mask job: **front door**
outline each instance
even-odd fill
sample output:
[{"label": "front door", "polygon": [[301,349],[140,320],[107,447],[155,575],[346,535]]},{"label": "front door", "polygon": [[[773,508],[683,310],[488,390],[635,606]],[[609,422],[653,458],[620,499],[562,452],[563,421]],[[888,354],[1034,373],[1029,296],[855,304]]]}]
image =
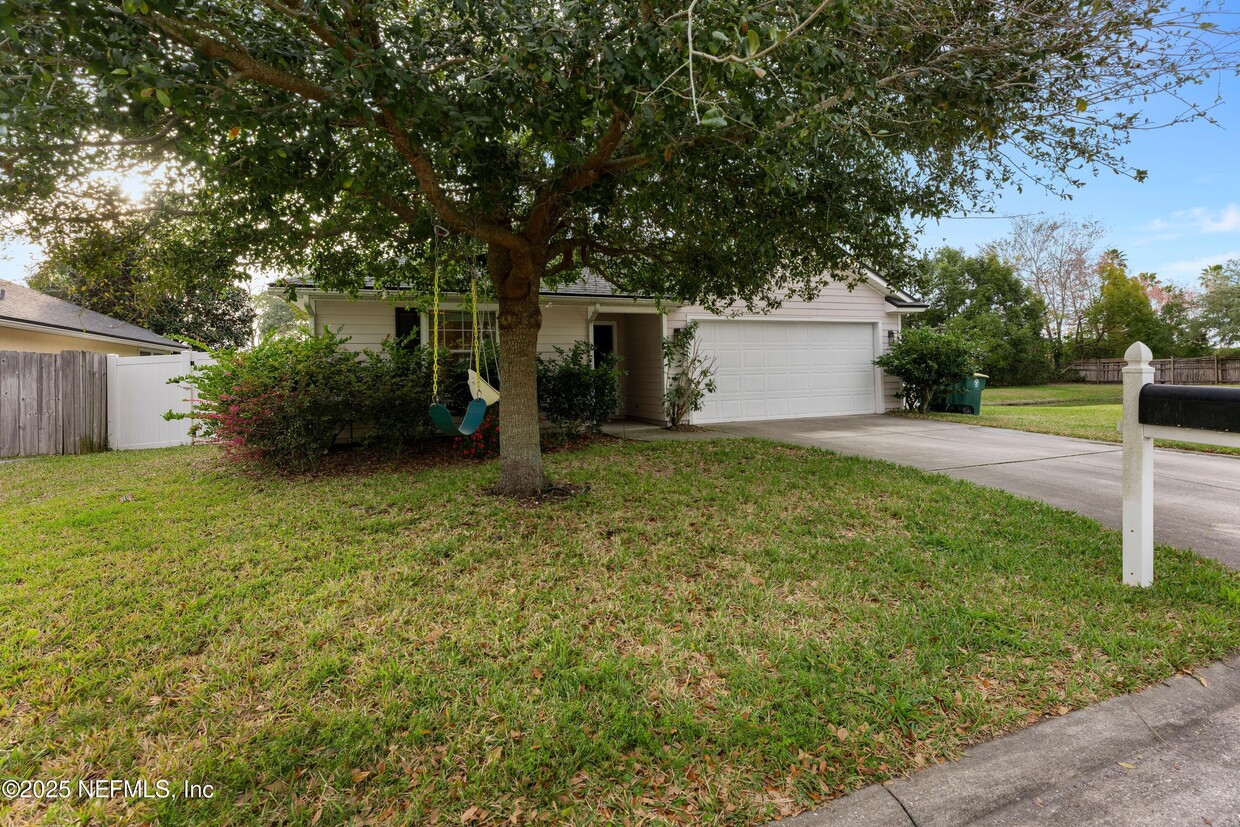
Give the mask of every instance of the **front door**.
[{"label": "front door", "polygon": [[592,329],[594,348],[594,367],[598,365],[601,357],[615,353],[615,334],[616,330],[614,321],[605,323],[594,323]]}]

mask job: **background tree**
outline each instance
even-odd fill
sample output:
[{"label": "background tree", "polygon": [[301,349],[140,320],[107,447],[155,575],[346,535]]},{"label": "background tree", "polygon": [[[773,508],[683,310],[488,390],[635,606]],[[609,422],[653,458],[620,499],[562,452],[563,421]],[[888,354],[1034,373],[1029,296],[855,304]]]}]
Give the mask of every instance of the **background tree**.
[{"label": "background tree", "polygon": [[242,277],[229,256],[213,252],[209,246],[199,244],[191,229],[168,222],[153,228],[148,221],[134,218],[104,226],[81,226],[76,234],[61,237],[46,250],[46,256],[27,280],[32,288],[179,340],[191,340],[211,348],[240,346],[250,343],[254,314],[247,289],[235,283]]},{"label": "background tree", "polygon": [[1012,267],[990,252],[968,257],[961,249],[944,247],[922,258],[910,283],[913,290],[931,305],[925,312],[908,317],[907,323],[913,327],[926,326],[956,331],[978,345],[982,363],[981,369],[995,385],[1039,384],[1048,381],[1054,372],[1043,333],[1046,312],[1044,301],[1017,277]]},{"label": "background tree", "polygon": [[1118,357],[1135,341],[1141,341],[1150,347],[1156,358],[1165,358],[1172,354],[1174,342],[1172,333],[1155,311],[1147,291],[1150,277],[1130,276],[1127,271],[1126,259],[1120,251],[1112,249],[1105,252],[1099,260],[1097,268],[1100,286],[1098,295],[1086,314],[1087,338],[1083,336],[1077,356]]},{"label": "background tree", "polygon": [[1065,214],[1055,218],[1025,217],[1014,218],[1011,232],[1005,237],[986,246],[984,252],[993,254],[1013,267],[1018,276],[1043,299],[1046,309],[1044,326],[1046,337],[1051,343],[1055,368],[1062,368],[1068,358],[1072,343],[1079,340],[1088,310],[1097,296],[1098,283],[1094,252],[1105,233],[1105,228],[1095,220],[1079,220]]},{"label": "background tree", "polygon": [[1137,277],[1142,280],[1147,295],[1154,307],[1159,320],[1166,329],[1172,343],[1171,355],[1182,357],[1197,357],[1207,355],[1211,352],[1209,337],[1202,331],[1197,319],[1201,297],[1193,289],[1170,283],[1164,283],[1154,274],[1143,273]]},{"label": "background tree", "polygon": [[1232,259],[1224,265],[1213,265],[1204,269],[1201,278],[1204,293],[1200,296],[1197,322],[1200,331],[1219,347],[1240,347],[1240,259]]},{"label": "background tree", "polygon": [[308,333],[307,323],[310,317],[303,309],[281,297],[268,292],[261,292],[252,296],[251,301],[255,314],[255,338],[260,341],[269,336],[285,337],[302,335]]},{"label": "background tree", "polygon": [[429,263],[483,262],[498,304],[502,378],[500,491],[523,496],[544,487],[534,386],[540,288],[571,278],[586,265],[624,289],[716,306],[738,300],[756,307],[787,293],[814,295],[833,274],[846,279],[859,259],[889,273],[901,269],[910,241],[905,216],[938,216],[973,205],[1014,176],[1069,185],[1080,167],[1109,167],[1140,177],[1117,153],[1139,119],[1109,104],[1190,82],[1231,57],[1198,28],[1199,17],[1157,0],[1121,0],[1093,5],[1070,0],[1012,0],[996,15],[990,5],[967,2],[839,3],[815,0],[680,2],[577,2],[242,0],[220,4],[189,0],[23,1],[0,5],[0,109],[5,117],[0,205],[38,235],[54,235],[69,215],[123,211],[95,175],[99,168],[161,162],[172,180],[152,206],[200,214],[266,270],[310,275],[322,286],[356,290],[365,276],[427,286]]}]

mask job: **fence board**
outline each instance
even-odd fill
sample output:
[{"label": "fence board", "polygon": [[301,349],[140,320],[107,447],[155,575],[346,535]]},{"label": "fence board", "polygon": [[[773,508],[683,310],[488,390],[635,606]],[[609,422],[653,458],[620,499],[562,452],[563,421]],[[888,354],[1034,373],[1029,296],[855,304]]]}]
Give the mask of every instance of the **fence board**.
[{"label": "fence board", "polygon": [[46,454],[79,453],[88,448],[99,449],[103,447],[106,430],[106,375],[104,355],[73,351],[50,354],[0,351],[0,457]]},{"label": "fence board", "polygon": [[55,454],[59,449],[61,437],[56,428],[59,390],[56,354],[40,354],[38,361],[39,372],[38,383],[38,393],[39,407],[37,419],[38,423],[37,445],[39,454]]},{"label": "fence board", "polygon": [[21,399],[21,409],[19,443],[20,455],[36,455],[38,451],[38,421],[39,409],[38,386],[38,367],[40,354],[23,352],[20,356],[19,376]]},{"label": "fence board", "polygon": [[0,353],[0,458],[20,455],[20,418],[21,414],[20,393],[20,376],[19,372],[20,356],[17,352],[7,351]]},{"label": "fence board", "polygon": [[[1155,383],[1162,384],[1209,385],[1220,384],[1240,384],[1240,357],[1210,357],[1160,359],[1152,361]],[[1096,359],[1078,361],[1068,367],[1077,371],[1086,382],[1117,384],[1122,382],[1122,369],[1126,363],[1123,359]]]},{"label": "fence board", "polygon": [[80,352],[64,351],[59,356],[61,395],[61,454],[78,454],[78,446],[76,438],[80,424],[79,410],[80,402],[79,376],[80,372]]},{"label": "fence board", "polygon": [[92,392],[89,407],[91,414],[91,427],[89,433],[91,451],[103,450],[106,440],[106,396],[107,392],[106,371],[106,357],[102,354],[92,353],[87,356],[89,367],[89,379],[88,386]]}]

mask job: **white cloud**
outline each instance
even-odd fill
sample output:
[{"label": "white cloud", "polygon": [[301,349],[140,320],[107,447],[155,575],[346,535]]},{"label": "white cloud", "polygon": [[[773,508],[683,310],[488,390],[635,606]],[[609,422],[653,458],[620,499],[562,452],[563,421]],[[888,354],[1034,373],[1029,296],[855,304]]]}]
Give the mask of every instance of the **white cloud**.
[{"label": "white cloud", "polygon": [[1217,219],[1206,217],[1203,223],[1203,232],[1212,233],[1221,233],[1240,232],[1240,207],[1235,204],[1229,204],[1227,208],[1221,213]]},{"label": "white cloud", "polygon": [[1240,249],[1232,250],[1195,258],[1164,263],[1152,268],[1156,274],[1165,281],[1169,281],[1184,285],[1196,284],[1202,270],[1206,267],[1215,264],[1221,264],[1232,259],[1240,259]]},{"label": "white cloud", "polygon": [[1166,218],[1155,218],[1147,222],[1142,229],[1146,232],[1160,234],[1160,239],[1168,240],[1194,234],[1240,233],[1240,206],[1232,203],[1217,211],[1202,207],[1173,212]]}]

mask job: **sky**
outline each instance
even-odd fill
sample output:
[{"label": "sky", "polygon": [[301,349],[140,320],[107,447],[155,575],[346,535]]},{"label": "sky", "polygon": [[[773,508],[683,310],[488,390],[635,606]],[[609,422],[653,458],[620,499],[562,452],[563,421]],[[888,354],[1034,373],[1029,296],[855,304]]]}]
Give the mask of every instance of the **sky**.
[{"label": "sky", "polygon": [[[1141,183],[1105,170],[1073,193],[1070,201],[1027,186],[1022,194],[1010,189],[1000,194],[995,212],[998,217],[1025,214],[1060,215],[1101,220],[1108,230],[1102,248],[1116,247],[1127,254],[1130,272],[1155,272],[1165,281],[1192,286],[1205,266],[1240,257],[1240,79],[1233,73],[1185,91],[1190,100],[1207,107],[1220,95],[1225,101],[1209,112],[1218,125],[1200,121],[1136,133],[1122,154],[1134,167],[1148,170],[1148,178]],[[919,243],[924,250],[949,245],[974,253],[978,245],[1003,236],[1012,228],[1009,218],[954,218],[927,225]],[[1180,103],[1168,99],[1150,102],[1143,111],[1153,120],[1167,119],[1185,108]]]},{"label": "sky", "polygon": [[[1191,287],[1204,266],[1240,257],[1240,78],[1231,73],[1185,91],[1185,95],[1202,106],[1211,106],[1219,96],[1225,100],[1210,111],[1217,124],[1201,121],[1136,133],[1123,154],[1134,167],[1148,170],[1148,179],[1141,183],[1105,170],[1066,200],[1028,185],[1023,193],[1011,188],[999,194],[994,216],[951,218],[927,224],[918,242],[923,251],[950,244],[972,254],[979,245],[1006,235],[1012,224],[1006,216],[1027,214],[1060,215],[1100,220],[1108,230],[1102,248],[1114,247],[1126,252],[1131,272],[1154,272],[1166,281]],[[28,243],[0,241],[0,279],[24,281],[26,269],[38,260],[39,250]],[[1164,121],[1182,110],[1184,105],[1169,99],[1151,101],[1143,111],[1154,121]]]}]

